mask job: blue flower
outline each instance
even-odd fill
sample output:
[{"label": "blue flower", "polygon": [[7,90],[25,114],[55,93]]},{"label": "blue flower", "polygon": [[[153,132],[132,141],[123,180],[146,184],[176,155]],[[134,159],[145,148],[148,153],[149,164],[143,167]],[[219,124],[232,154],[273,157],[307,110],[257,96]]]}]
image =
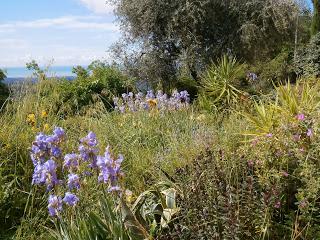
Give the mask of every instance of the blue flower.
[{"label": "blue flower", "polygon": [[80,180],[78,175],[76,174],[72,174],[72,173],[68,175],[68,181],[67,183],[70,190],[75,189],[73,188],[79,189],[80,187]]},{"label": "blue flower", "polygon": [[35,185],[39,185],[44,184],[46,183],[47,171],[44,167],[43,165],[39,164],[35,166],[34,171],[32,178],[32,184]]},{"label": "blue flower", "polygon": [[63,168],[72,169],[77,168],[79,165],[79,155],[78,155],[74,153],[70,154],[66,154],[64,158]]},{"label": "blue flower", "polygon": [[67,205],[71,206],[75,206],[79,200],[79,198],[75,195],[69,192],[67,192],[66,191],[65,196],[63,199],[63,203],[64,201]]},{"label": "blue flower", "polygon": [[62,200],[60,196],[50,195],[48,201],[48,208],[50,216],[53,216],[51,217],[58,215],[58,213],[62,211],[63,210],[62,207]]},{"label": "blue flower", "polygon": [[54,160],[51,159],[44,163],[43,167],[46,172],[46,180],[45,184],[47,185],[47,189],[50,190],[56,185],[60,183],[60,182],[57,178],[56,170],[57,166]]}]

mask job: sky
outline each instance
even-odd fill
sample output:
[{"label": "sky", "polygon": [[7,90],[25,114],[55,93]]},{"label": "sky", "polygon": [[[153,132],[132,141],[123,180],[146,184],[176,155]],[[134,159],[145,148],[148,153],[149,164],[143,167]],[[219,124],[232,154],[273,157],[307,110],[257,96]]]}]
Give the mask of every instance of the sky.
[{"label": "sky", "polygon": [[120,37],[119,27],[115,21],[115,17],[113,14],[113,7],[104,0],[0,0],[0,68],[17,67],[24,67],[26,63],[34,59],[41,65],[66,66],[83,65],[87,65],[95,59],[106,60],[110,59],[108,52],[109,47]]}]

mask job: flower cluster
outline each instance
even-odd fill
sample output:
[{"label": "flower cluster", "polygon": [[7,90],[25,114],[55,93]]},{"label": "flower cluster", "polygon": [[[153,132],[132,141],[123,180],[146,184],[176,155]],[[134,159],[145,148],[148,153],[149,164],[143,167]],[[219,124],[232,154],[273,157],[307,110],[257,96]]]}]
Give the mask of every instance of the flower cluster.
[{"label": "flower cluster", "polygon": [[98,159],[97,164],[99,168],[100,172],[98,177],[98,181],[101,182],[109,184],[109,191],[120,191],[121,189],[119,185],[119,178],[123,176],[123,174],[121,171],[121,164],[123,160],[123,156],[121,155],[116,159],[112,157],[110,152],[110,148],[109,145],[106,149],[104,156],[99,156]]},{"label": "flower cluster", "polygon": [[190,97],[188,91],[183,91],[179,92],[175,90],[170,97],[168,95],[159,90],[156,94],[151,90],[148,90],[145,96],[142,92],[135,94],[131,92],[122,94],[121,98],[114,98],[115,111],[116,110],[122,113],[128,112],[145,111],[156,109],[160,111],[170,111],[183,109],[188,107],[190,102]]},{"label": "flower cluster", "polygon": [[255,82],[258,78],[257,74],[253,73],[254,72],[249,72],[246,76],[249,81]]},{"label": "flower cluster", "polygon": [[56,174],[57,167],[56,160],[60,158],[62,153],[60,147],[60,145],[65,138],[65,134],[62,128],[55,128],[52,135],[47,135],[40,133],[36,136],[36,140],[33,142],[31,150],[31,158],[33,162],[34,167],[34,171],[32,181],[33,184],[41,185],[45,184],[47,186],[47,190],[50,190],[56,185],[60,182],[57,178],[57,172]]},{"label": "flower cluster", "polygon": [[[56,127],[51,135],[47,135],[40,133],[37,135],[35,140],[32,144],[30,155],[34,166],[34,171],[32,181],[32,185],[46,185],[47,190],[50,194],[48,200],[48,208],[50,216],[57,216],[63,209],[63,203],[69,206],[75,206],[80,199],[72,192],[81,190],[81,181],[83,177],[92,176],[97,173],[98,182],[108,184],[108,191],[121,191],[119,181],[123,174],[120,167],[124,157],[121,155],[116,159],[113,158],[108,146],[103,157],[98,155],[98,142],[96,136],[93,132],[89,132],[84,138],[80,139],[80,144],[78,148],[78,153],[68,153],[63,156],[61,146],[66,138],[66,134],[62,128]],[[63,199],[58,193],[62,191],[65,192]],[[59,180],[57,176],[61,176],[65,180]]]}]

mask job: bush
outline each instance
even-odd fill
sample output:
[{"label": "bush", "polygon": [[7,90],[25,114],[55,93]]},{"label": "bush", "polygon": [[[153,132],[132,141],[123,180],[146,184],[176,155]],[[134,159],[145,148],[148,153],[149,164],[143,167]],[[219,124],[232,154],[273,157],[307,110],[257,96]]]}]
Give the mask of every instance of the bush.
[{"label": "bush", "polygon": [[305,46],[300,49],[298,53],[297,58],[295,62],[295,69],[298,75],[307,76],[312,76],[319,77],[320,75],[320,33],[318,33],[311,38],[309,43]]},{"label": "bush", "polygon": [[90,64],[87,70],[79,67],[73,69],[77,76],[77,78],[73,81],[64,81],[61,85],[61,96],[63,104],[61,107],[63,107],[65,112],[83,112],[87,106],[96,102],[99,101],[103,103],[105,108],[110,110],[113,106],[113,97],[129,90],[133,88],[129,78],[123,75],[119,69],[109,66],[101,62],[97,61]]},{"label": "bush", "polygon": [[294,82],[296,78],[293,67],[292,62],[292,52],[286,49],[285,49],[274,58],[268,61],[259,63],[255,66],[252,67],[251,71],[257,74],[258,77],[256,81],[253,82],[253,87],[256,92],[267,92],[273,89],[273,84],[277,85],[285,83],[289,80]]}]

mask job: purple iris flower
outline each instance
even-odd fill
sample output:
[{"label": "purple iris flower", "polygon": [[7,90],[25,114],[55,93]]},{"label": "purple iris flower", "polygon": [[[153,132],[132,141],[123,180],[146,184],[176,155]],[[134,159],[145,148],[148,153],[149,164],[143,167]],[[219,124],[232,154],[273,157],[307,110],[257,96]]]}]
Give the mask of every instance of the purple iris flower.
[{"label": "purple iris flower", "polygon": [[48,201],[48,208],[50,216],[55,217],[53,216],[59,215],[57,214],[63,210],[62,207],[62,200],[60,196],[50,195]]},{"label": "purple iris flower", "polygon": [[71,173],[71,174],[68,175],[68,181],[67,183],[70,190],[75,189],[73,188],[79,189],[80,187],[80,179],[78,175],[76,174]]},{"label": "purple iris flower", "polygon": [[67,205],[71,206],[75,206],[79,200],[79,198],[75,195],[69,192],[67,192],[66,191],[65,196],[63,199],[63,203],[64,201]]},{"label": "purple iris flower", "polygon": [[51,159],[46,162],[43,166],[46,172],[46,181],[47,189],[50,190],[56,185],[60,183],[60,182],[57,178],[56,170],[57,166],[54,160]]},{"label": "purple iris flower", "polygon": [[65,136],[65,131],[60,127],[55,127],[54,131],[53,131],[56,136],[58,136],[59,139],[63,139],[66,135]]},{"label": "purple iris flower", "polygon": [[78,162],[79,156],[77,154],[73,153],[71,154],[66,154],[64,158],[63,168],[72,169],[77,168],[79,165],[79,160]]},{"label": "purple iris flower", "polygon": [[34,185],[38,185],[45,184],[46,182],[47,172],[43,165],[39,164],[35,166],[34,171],[32,178],[32,184]]}]

